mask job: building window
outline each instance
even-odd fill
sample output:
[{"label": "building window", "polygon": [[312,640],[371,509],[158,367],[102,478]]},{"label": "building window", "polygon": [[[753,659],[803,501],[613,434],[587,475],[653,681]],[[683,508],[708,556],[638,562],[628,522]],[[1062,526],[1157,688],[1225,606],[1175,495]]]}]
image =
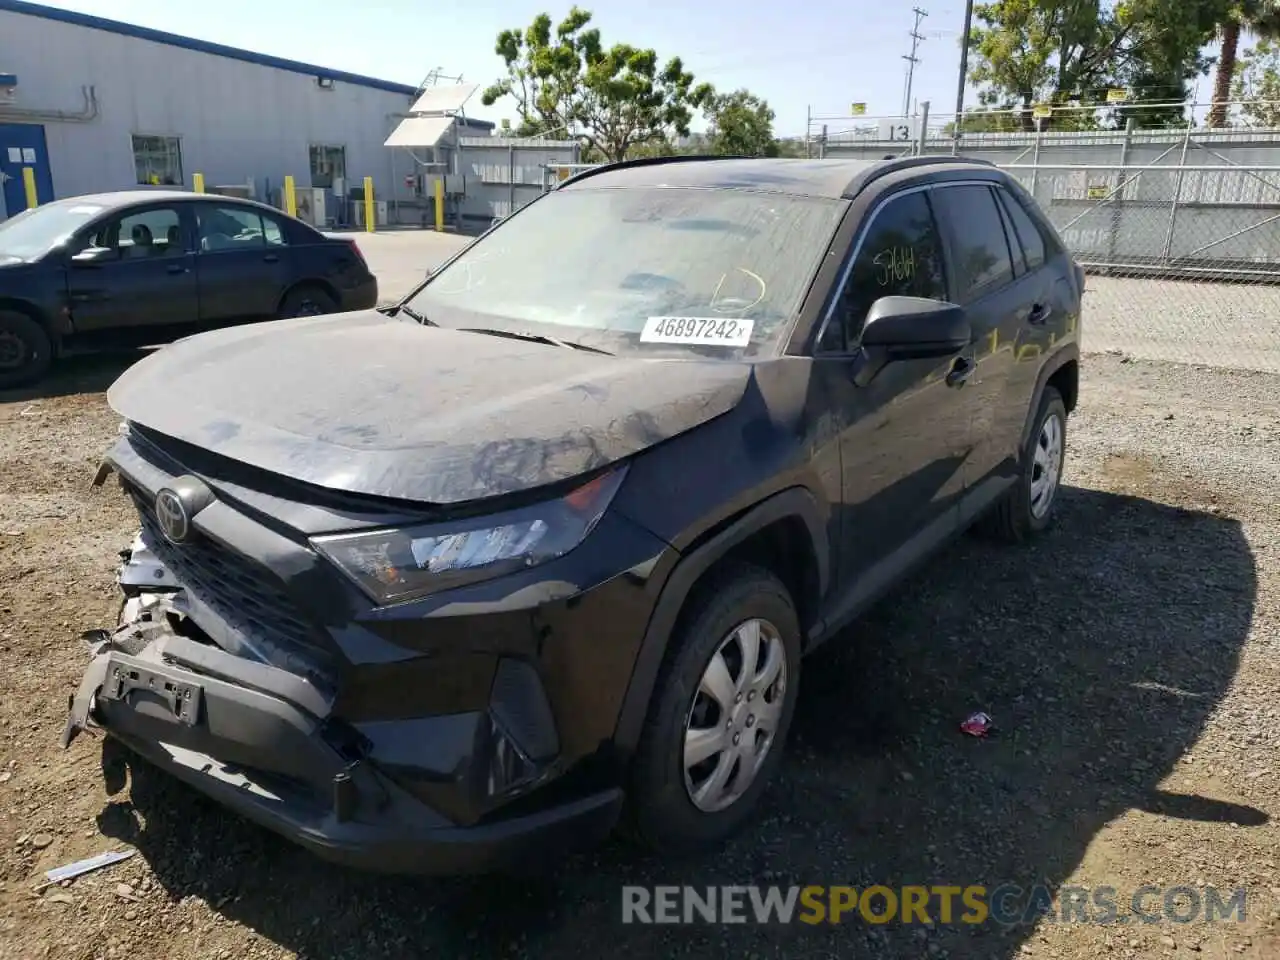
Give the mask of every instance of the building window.
[{"label": "building window", "polygon": [[332,188],[334,179],[346,180],[345,146],[310,145],[310,164],[311,186],[321,188]]},{"label": "building window", "polygon": [[178,186],[184,183],[181,158],[180,138],[172,137],[141,135],[132,135],[132,144],[135,163],[137,184]]}]

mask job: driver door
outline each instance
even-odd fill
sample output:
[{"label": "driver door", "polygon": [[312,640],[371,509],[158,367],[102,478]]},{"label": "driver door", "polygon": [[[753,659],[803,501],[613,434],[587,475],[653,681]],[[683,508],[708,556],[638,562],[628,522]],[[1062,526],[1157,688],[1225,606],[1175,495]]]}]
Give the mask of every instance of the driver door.
[{"label": "driver door", "polygon": [[822,403],[836,420],[843,482],[840,515],[836,520],[840,549],[836,578],[849,602],[855,603],[955,531],[964,487],[964,464],[971,440],[972,403],[962,386],[948,385],[948,373],[972,361],[970,349],[948,358],[892,361],[864,386],[852,380],[863,326],[872,305],[882,297],[894,295],[949,300],[949,288],[941,238],[927,191],[916,188],[893,196],[873,212],[835,299],[815,357],[815,377],[825,395]]},{"label": "driver door", "polygon": [[112,251],[106,259],[86,264],[67,260],[68,297],[73,323],[78,334],[130,327],[182,325],[194,323],[198,316],[197,290],[190,244],[190,227],[179,204],[158,203],[135,208],[97,224],[76,238],[69,248],[69,256],[94,246]]}]

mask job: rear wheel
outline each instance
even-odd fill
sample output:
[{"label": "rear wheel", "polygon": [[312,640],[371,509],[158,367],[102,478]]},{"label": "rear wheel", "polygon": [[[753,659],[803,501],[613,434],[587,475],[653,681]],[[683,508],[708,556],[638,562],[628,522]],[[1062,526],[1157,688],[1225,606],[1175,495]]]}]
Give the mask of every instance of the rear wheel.
[{"label": "rear wheel", "polygon": [[1022,456],[1022,471],[1015,483],[979,525],[981,531],[999,540],[1017,543],[1046,529],[1054,520],[1066,450],[1066,434],[1067,412],[1060,393],[1053,387],[1045,387],[1028,442]]},{"label": "rear wheel", "polygon": [[304,285],[291,290],[282,301],[279,313],[280,319],[321,315],[337,312],[338,304],[323,288],[312,285]]},{"label": "rear wheel", "polygon": [[750,565],[736,565],[721,572],[697,591],[672,641],[640,743],[628,791],[629,825],[638,839],[656,850],[673,853],[691,852],[726,839],[748,819],[779,764],[795,704],[800,668],[800,628],[794,605],[784,585],[769,571]]},{"label": "rear wheel", "polygon": [[48,370],[52,361],[52,343],[45,329],[33,319],[22,313],[0,310],[0,389],[11,389],[32,384],[41,379]]}]

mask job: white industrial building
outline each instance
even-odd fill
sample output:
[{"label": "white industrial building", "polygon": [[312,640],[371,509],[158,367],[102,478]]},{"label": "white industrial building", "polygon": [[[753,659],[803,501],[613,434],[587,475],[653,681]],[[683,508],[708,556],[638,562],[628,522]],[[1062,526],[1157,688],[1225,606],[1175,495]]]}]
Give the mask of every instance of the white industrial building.
[{"label": "white industrial building", "polygon": [[437,124],[449,139],[432,146],[419,144],[412,158],[383,144],[410,111],[420,89],[17,0],[0,0],[0,216],[16,214],[26,207],[21,167],[34,167],[39,201],[150,184],[192,186],[194,173],[203,175],[207,189],[241,192],[276,203],[285,175],[292,175],[308,206],[317,189],[325,192],[326,222],[347,222],[352,205],[345,197],[369,175],[379,200],[407,201],[422,189],[410,180],[425,162],[449,164],[449,141],[491,134],[494,124],[458,116],[455,123]]}]

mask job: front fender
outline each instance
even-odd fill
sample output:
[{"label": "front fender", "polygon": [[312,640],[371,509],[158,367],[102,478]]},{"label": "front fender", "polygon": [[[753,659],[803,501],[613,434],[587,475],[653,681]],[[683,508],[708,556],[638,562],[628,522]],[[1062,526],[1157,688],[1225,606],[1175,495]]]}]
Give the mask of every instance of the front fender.
[{"label": "front fender", "polygon": [[656,681],[678,616],[697,581],[717,561],[754,534],[780,520],[797,517],[804,523],[812,543],[818,576],[819,597],[825,595],[830,579],[830,553],[825,524],[816,499],[804,487],[792,487],[775,494],[746,511],[696,545],[675,564],[663,584],[640,647],[621,709],[614,739],[621,756],[628,760],[633,755],[646,717]]}]

